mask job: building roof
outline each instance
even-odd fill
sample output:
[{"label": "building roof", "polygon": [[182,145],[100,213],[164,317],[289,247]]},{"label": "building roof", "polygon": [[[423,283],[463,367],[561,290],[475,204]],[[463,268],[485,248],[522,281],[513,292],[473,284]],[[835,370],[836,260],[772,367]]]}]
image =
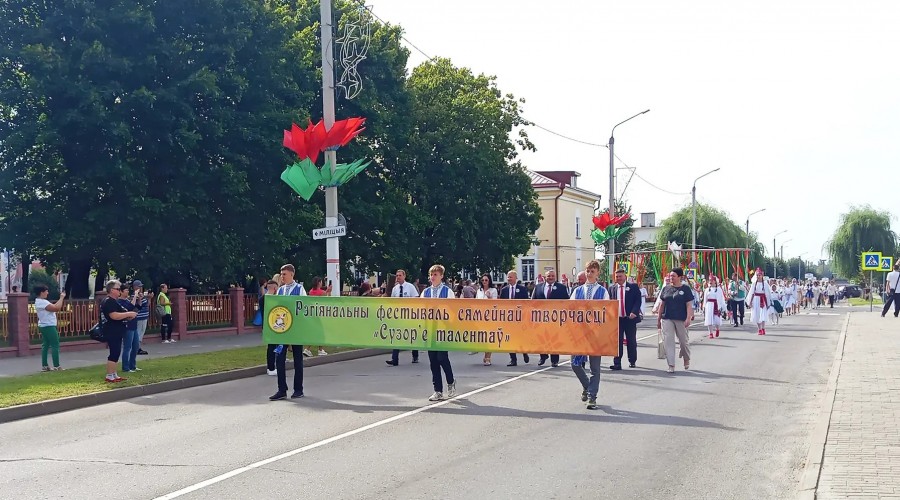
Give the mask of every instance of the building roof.
[{"label": "building roof", "polygon": [[537,187],[552,186],[556,186],[560,183],[537,172],[526,169],[526,174],[530,177],[532,186]]},{"label": "building roof", "polygon": [[[568,180],[581,175],[577,172],[571,171],[536,172],[525,168],[527,174],[531,180],[531,184],[533,189],[550,188],[558,189],[562,183],[565,191],[573,192],[585,197],[596,200],[601,199],[600,195],[587,190],[572,186]],[[560,179],[566,179],[566,181],[557,180],[548,176],[549,174]]]}]

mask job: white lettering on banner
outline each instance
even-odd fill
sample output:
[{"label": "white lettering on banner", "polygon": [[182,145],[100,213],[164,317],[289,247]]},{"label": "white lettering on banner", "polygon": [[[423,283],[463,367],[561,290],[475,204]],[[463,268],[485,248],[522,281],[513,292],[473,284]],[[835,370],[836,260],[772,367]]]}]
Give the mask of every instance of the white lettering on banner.
[{"label": "white lettering on banner", "polygon": [[329,238],[346,236],[346,226],[334,226],[332,227],[320,228],[312,230],[312,235],[314,240],[324,239]]}]

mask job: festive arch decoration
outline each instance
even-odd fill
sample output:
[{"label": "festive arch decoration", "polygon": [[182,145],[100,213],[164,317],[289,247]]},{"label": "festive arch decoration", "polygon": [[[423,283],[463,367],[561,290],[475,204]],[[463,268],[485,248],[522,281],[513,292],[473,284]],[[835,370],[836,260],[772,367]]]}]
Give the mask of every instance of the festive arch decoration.
[{"label": "festive arch decoration", "polygon": [[742,248],[702,249],[681,251],[681,247],[675,245],[677,250],[673,249],[670,244],[670,249],[624,253],[616,256],[617,262],[629,262],[631,269],[631,275],[635,277],[637,282],[641,283],[647,278],[651,278],[657,283],[662,283],[664,277],[672,268],[679,267],[686,269],[690,268],[692,255],[696,253],[697,264],[695,269],[696,275],[701,276],[715,275],[721,277],[730,276],[735,273],[742,279],[748,279],[746,271],[749,263],[750,249]]}]

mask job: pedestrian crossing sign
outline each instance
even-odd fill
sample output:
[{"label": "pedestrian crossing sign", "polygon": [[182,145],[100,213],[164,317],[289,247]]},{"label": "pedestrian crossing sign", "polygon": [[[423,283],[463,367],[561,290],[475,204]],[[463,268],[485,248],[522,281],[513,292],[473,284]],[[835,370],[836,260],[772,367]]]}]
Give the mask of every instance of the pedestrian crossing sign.
[{"label": "pedestrian crossing sign", "polygon": [[880,270],[885,272],[889,272],[893,269],[894,261],[893,257],[888,257],[882,256],[880,263]]},{"label": "pedestrian crossing sign", "polygon": [[861,271],[881,271],[881,252],[863,252],[861,256]]},{"label": "pedestrian crossing sign", "polygon": [[626,276],[630,276],[631,274],[631,263],[627,261],[621,261],[616,264],[616,270],[624,270],[626,274]]}]

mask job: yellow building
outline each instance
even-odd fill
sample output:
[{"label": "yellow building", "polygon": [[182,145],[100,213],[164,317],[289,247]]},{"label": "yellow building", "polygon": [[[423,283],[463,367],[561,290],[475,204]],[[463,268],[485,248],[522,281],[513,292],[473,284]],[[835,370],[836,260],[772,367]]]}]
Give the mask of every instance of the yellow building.
[{"label": "yellow building", "polygon": [[556,269],[559,280],[564,273],[574,282],[574,274],[583,269],[585,264],[595,257],[595,248],[590,235],[595,207],[599,202],[601,195],[579,188],[577,184],[579,173],[572,171],[548,171],[540,172],[528,171],[534,191],[537,193],[542,215],[541,224],[536,233],[533,244],[528,254],[516,257],[516,268],[521,282],[532,282],[551,269]]}]

